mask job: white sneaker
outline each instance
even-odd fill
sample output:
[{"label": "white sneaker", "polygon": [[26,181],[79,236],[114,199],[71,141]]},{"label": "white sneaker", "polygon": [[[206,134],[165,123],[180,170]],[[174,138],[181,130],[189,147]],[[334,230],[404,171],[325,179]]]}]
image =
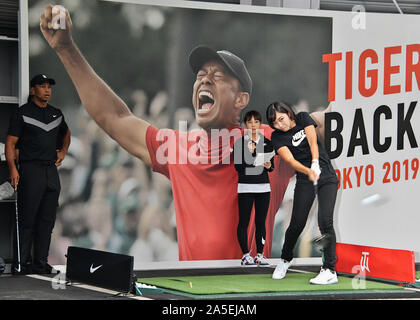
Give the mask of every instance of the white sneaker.
[{"label": "white sneaker", "polygon": [[325,285],[338,283],[338,280],[336,272],[332,271],[329,269],[327,269],[321,268],[320,272],[315,278],[311,279],[310,280],[310,284]]},{"label": "white sneaker", "polygon": [[283,259],[281,259],[280,262],[275,269],[272,276],[273,279],[283,279],[285,276],[289,267],[290,267],[291,263],[291,261],[289,262]]},{"label": "white sneaker", "polygon": [[241,260],[241,265],[244,266],[255,266],[255,264],[254,260],[250,255],[249,253],[245,254],[244,254]]}]

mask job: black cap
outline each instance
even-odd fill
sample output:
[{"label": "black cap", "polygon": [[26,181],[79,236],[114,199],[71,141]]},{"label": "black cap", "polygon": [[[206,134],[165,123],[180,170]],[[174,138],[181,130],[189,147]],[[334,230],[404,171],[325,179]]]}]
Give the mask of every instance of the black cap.
[{"label": "black cap", "polygon": [[49,78],[43,74],[38,74],[31,79],[30,83],[30,87],[34,87],[35,85],[39,85],[44,83],[47,82],[51,85],[55,85],[55,80],[51,78]]},{"label": "black cap", "polygon": [[216,51],[206,46],[200,45],[192,50],[189,56],[189,63],[194,73],[197,74],[201,67],[207,62],[212,60],[221,61],[223,65],[225,65],[235,78],[239,80],[242,86],[244,91],[251,94],[252,88],[252,81],[247,69],[243,60],[234,54],[226,50]]}]

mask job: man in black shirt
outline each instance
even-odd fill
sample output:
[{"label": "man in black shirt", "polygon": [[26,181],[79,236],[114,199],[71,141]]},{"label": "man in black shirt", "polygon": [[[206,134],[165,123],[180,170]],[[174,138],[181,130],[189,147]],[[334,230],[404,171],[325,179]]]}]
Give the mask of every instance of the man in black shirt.
[{"label": "man in black shirt", "polygon": [[[37,75],[30,81],[30,95],[27,103],[18,108],[11,117],[6,142],[6,158],[9,168],[11,184],[18,192],[20,260],[22,264],[19,272],[13,267],[14,273],[26,274],[31,273],[46,274],[51,273],[52,269],[48,262],[48,255],[52,232],[55,222],[56,212],[60,190],[60,183],[57,168],[62,163],[70,144],[70,131],[60,110],[48,104],[52,91],[51,86],[55,84],[54,80],[43,75]],[[31,255],[32,245],[33,243],[33,262]],[[15,256],[15,262],[19,261]]]}]

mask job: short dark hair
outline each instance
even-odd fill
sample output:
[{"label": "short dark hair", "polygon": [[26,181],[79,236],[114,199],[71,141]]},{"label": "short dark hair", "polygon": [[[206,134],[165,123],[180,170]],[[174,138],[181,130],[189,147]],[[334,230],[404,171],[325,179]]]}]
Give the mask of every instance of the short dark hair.
[{"label": "short dark hair", "polygon": [[251,119],[252,119],[252,117],[256,120],[262,122],[262,117],[260,113],[258,111],[254,110],[249,110],[244,116],[243,122],[245,123]]},{"label": "short dark hair", "polygon": [[291,120],[295,120],[296,115],[294,111],[292,106],[286,102],[282,101],[278,102],[276,102],[270,103],[266,110],[266,115],[267,121],[270,127],[274,129],[274,125],[273,125],[276,119],[276,112],[278,112],[288,114]]}]

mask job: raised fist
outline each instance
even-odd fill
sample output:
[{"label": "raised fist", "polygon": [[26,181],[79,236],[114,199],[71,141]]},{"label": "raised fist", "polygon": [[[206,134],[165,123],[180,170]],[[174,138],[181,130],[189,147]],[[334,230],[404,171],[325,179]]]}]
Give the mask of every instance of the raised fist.
[{"label": "raised fist", "polygon": [[72,24],[70,16],[67,9],[62,6],[49,4],[45,6],[44,12],[41,16],[40,21],[40,28],[43,35],[47,41],[50,46],[55,50],[57,50],[68,47],[72,44]]}]

